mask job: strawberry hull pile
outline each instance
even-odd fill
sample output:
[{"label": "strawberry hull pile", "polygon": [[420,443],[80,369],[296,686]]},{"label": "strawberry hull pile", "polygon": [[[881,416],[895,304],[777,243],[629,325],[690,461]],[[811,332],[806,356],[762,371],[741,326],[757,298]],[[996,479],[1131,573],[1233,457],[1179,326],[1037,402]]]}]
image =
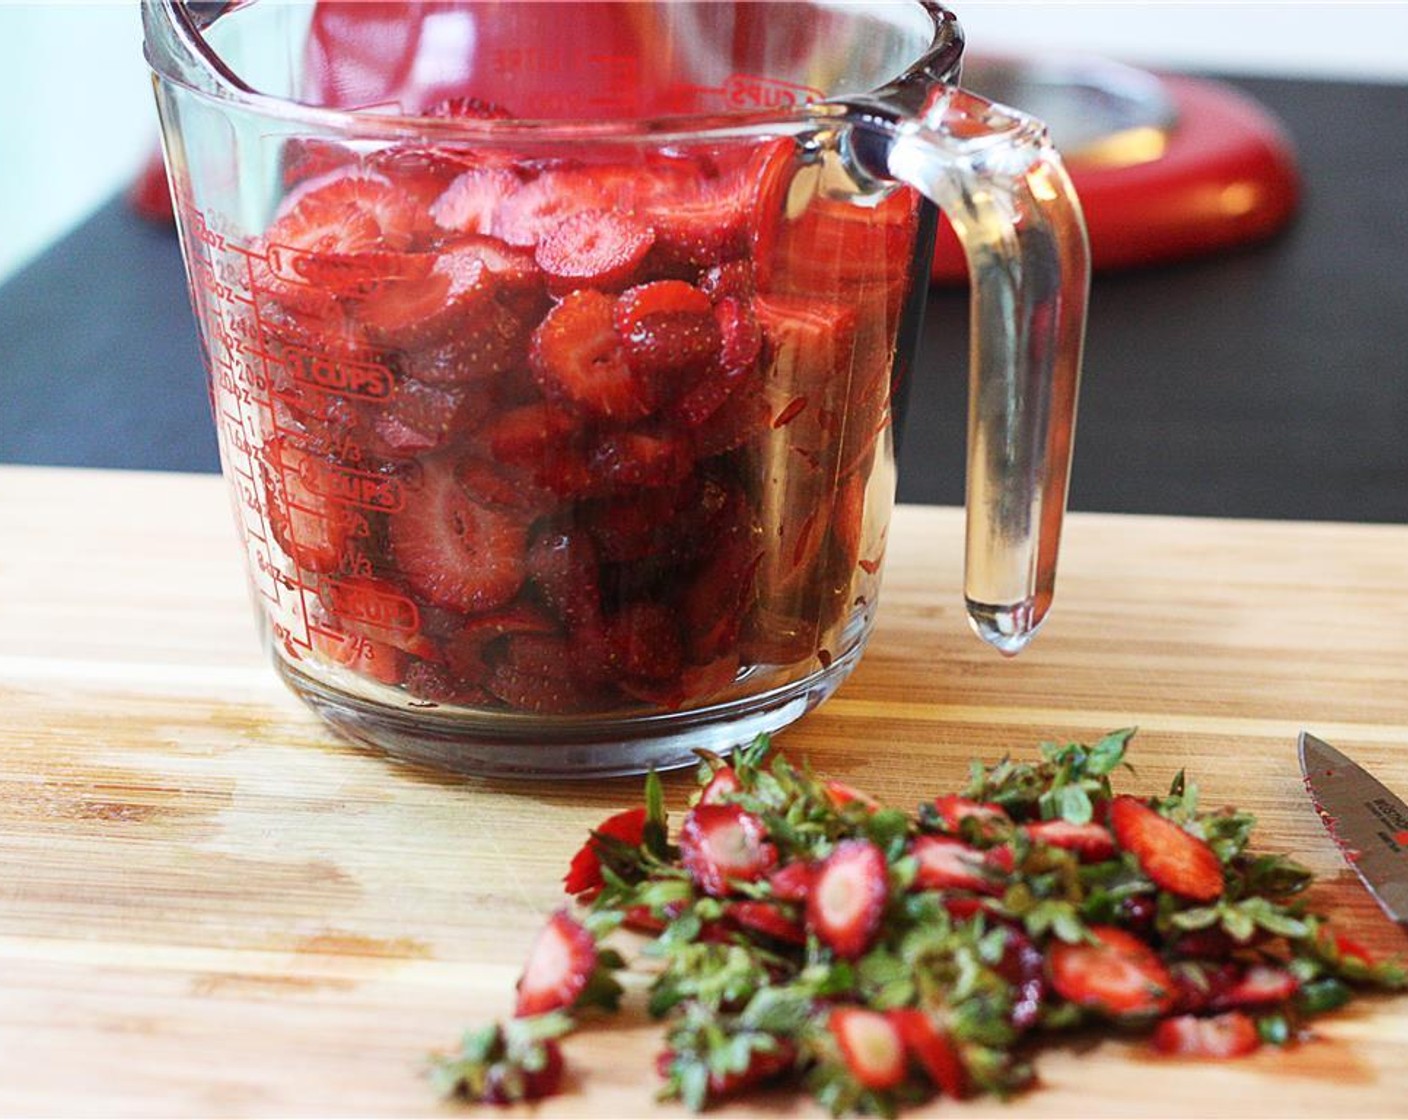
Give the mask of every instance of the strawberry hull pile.
[{"label": "strawberry hull pile", "polygon": [[[359,155],[333,144],[306,142],[284,158],[289,190],[263,235],[251,268],[272,385],[271,417],[255,455],[283,576],[311,592],[316,657],[417,702],[549,714],[680,709],[776,687],[824,667],[853,647],[875,587],[893,482],[889,436],[890,375],[917,220],[913,196],[903,192],[865,207],[827,198],[787,138],[681,148],[582,147],[580,156],[451,146],[395,146]],[[492,107],[456,101],[445,112],[494,117]]]},{"label": "strawberry hull pile", "polygon": [[1132,733],[1124,730],[1088,746],[1046,744],[1038,761],[974,765],[966,790],[923,803],[915,815],[884,807],[861,792],[791,765],[762,739],[729,762],[706,756],[697,795],[671,838],[658,781],[648,778],[645,805],[607,818],[573,860],[565,882],[578,907],[555,912],[528,952],[513,1020],[468,1032],[457,1052],[436,1058],[431,1074],[441,1091],[475,1101],[502,1102],[546,1096],[559,1088],[563,1059],[557,1040],[591,1016],[619,1009],[623,956],[604,942],[623,929],[643,933],[648,1013],[666,1023],[658,1066],[663,1096],[699,1109],[768,1082],[799,1084],[832,1114],[890,1114],[936,1096],[1009,1095],[1033,1086],[1036,1046],[1075,1028],[1105,1026],[1169,1056],[1225,1060],[1308,1038],[1307,1020],[1344,1004],[1359,989],[1402,990],[1408,980],[1399,964],[1377,960],[1304,904],[1310,873],[1283,857],[1250,852],[1251,816],[1232,809],[1200,811],[1195,787],[1180,774],[1167,795],[1139,799],[1110,787]]}]

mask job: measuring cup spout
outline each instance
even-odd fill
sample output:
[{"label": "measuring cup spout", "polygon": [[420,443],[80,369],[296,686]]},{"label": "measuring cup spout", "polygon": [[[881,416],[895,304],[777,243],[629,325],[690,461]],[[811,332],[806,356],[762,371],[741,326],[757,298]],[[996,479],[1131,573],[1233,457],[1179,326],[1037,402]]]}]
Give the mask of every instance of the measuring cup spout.
[{"label": "measuring cup spout", "polygon": [[233,5],[228,3],[201,4],[197,10],[184,0],[141,0],[145,53],[149,65],[156,74],[190,88],[211,94],[250,93],[250,89],[212,50],[203,33],[206,27]]},{"label": "measuring cup spout", "polygon": [[852,102],[853,157],[869,174],[910,184],[943,209],[963,246],[972,280],[965,591],[969,620],[978,635],[1005,654],[1016,654],[1032,639],[1051,603],[1069,473],[1089,275],[1089,253],[1082,211],[1063,167],[1040,122],[942,83],[920,99],[916,114],[912,88]]}]

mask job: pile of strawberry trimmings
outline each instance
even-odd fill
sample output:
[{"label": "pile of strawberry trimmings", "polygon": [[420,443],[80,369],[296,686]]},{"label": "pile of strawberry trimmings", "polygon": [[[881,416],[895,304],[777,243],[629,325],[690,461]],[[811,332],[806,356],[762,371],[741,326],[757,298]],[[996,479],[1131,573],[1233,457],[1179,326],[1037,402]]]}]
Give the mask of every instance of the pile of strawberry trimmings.
[{"label": "pile of strawberry trimmings", "polygon": [[[531,149],[521,137],[514,148],[485,143],[403,144],[363,153],[325,141],[290,143],[284,168],[289,187],[249,266],[274,400],[267,432],[255,451],[283,576],[310,590],[317,654],[422,703],[559,714],[692,706],[722,697],[745,675],[751,692],[779,686],[839,657],[832,639],[871,598],[881,549],[865,497],[888,420],[891,356],[917,216],[910,194],[863,207],[791,190],[801,159],[791,138],[646,148],[605,141]],[[457,100],[445,114],[503,117],[496,107]]]},{"label": "pile of strawberry trimmings", "polygon": [[1335,931],[1299,899],[1311,874],[1283,857],[1247,851],[1254,818],[1235,809],[1199,812],[1196,789],[1179,775],[1166,797],[1115,796],[1110,783],[1133,732],[1121,730],[1093,744],[1043,745],[1041,761],[975,765],[966,790],[924,803],[914,817],[788,763],[763,738],[728,762],[706,755],[698,793],[671,842],[659,781],[647,779],[646,805],[608,817],[572,861],[565,885],[582,906],[555,912],[532,946],[519,986],[516,1019],[467,1033],[459,1052],[435,1060],[434,1078],[444,1092],[496,1103],[555,1092],[563,1064],[557,1041],[591,1011],[618,1009],[623,958],[602,942],[622,928],[650,935],[638,952],[652,961],[647,1009],[667,1024],[659,1060],[663,1094],[696,1109],[764,1082],[792,1079],[833,1113],[888,1114],[936,1095],[1011,1094],[1033,1084],[1032,1045],[1048,1033],[1101,1024],[1144,1036],[1162,1053],[1223,1060],[1299,1040],[1308,1017],[1343,1006],[1355,987],[1402,989],[1408,975]]}]

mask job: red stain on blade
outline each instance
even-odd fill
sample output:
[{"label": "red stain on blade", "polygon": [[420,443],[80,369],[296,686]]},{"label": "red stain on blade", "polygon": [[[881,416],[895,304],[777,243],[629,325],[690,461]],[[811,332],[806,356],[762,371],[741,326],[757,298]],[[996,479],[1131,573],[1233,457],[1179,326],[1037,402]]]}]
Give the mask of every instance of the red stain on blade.
[{"label": "red stain on blade", "polygon": [[1408,829],[1404,829],[1395,833],[1393,838],[1396,843],[1401,846],[1408,847]]}]

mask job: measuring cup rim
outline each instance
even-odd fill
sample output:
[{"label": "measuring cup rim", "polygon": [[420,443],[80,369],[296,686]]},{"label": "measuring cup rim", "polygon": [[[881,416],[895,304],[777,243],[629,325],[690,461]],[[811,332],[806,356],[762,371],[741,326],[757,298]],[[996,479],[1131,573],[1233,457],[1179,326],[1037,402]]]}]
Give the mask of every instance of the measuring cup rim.
[{"label": "measuring cup rim", "polygon": [[[640,138],[657,144],[673,136],[696,136],[702,133],[737,132],[832,114],[845,114],[845,101],[916,81],[956,77],[964,38],[956,15],[936,0],[898,0],[925,13],[931,21],[933,36],[922,52],[903,70],[875,90],[836,100],[800,101],[791,106],[704,113],[686,113],[622,119],[558,118],[493,119],[433,117],[313,105],[259,92],[241,81],[215,53],[190,9],[189,0],[141,0],[144,9],[155,18],[145,20],[144,54],[155,76],[192,92],[232,102],[268,118],[291,121],[366,140],[403,140],[409,137],[449,140],[475,138],[552,140],[597,137],[620,139]],[[203,67],[204,83],[185,73],[178,52],[171,49],[173,39],[193,66]],[[864,11],[867,0],[821,0],[824,5]],[[204,25],[251,0],[235,0],[204,21]],[[154,45],[153,36],[162,36],[167,42]]]}]

